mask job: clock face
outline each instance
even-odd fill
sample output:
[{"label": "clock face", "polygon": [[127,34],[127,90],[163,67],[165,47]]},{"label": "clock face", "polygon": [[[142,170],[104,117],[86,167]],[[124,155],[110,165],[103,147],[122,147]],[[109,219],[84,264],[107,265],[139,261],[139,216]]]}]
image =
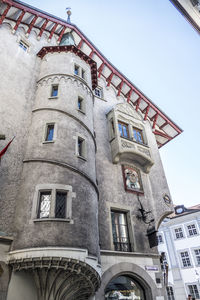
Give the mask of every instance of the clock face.
[{"label": "clock face", "polygon": [[163,197],[164,202],[169,205],[171,203],[171,199],[170,198],[166,193]]}]

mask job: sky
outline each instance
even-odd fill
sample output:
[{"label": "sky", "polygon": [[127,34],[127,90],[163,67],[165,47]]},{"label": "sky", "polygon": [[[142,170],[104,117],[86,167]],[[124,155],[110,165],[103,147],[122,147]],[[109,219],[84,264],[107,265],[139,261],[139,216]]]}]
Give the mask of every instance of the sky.
[{"label": "sky", "polygon": [[199,119],[200,107],[199,84],[200,78],[199,74],[200,66],[200,36],[173,5],[169,0],[83,0],[62,0],[52,1],[26,0],[27,3],[63,19],[67,19],[65,8],[70,6],[72,11],[71,22],[76,25],[111,62],[116,67],[127,77],[169,117],[179,126],[183,129],[183,133],[168,143],[160,149],[161,156],[173,202],[177,205],[185,204],[186,208],[200,203],[200,197],[198,192],[200,187],[200,123]]}]

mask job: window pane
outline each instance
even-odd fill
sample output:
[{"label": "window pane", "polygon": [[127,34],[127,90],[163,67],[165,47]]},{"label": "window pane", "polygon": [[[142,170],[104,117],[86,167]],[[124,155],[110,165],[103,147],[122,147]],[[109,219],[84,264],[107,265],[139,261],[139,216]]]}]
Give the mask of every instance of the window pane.
[{"label": "window pane", "polygon": [[56,195],[56,202],[55,217],[58,218],[65,218],[66,216],[66,195],[68,195],[64,192],[57,192]]},{"label": "window pane", "polygon": [[40,195],[40,201],[39,205],[38,218],[48,218],[49,216],[50,209],[51,197],[51,192],[41,192]]},{"label": "window pane", "polygon": [[128,126],[127,124],[122,123],[118,122],[118,126],[120,134],[121,137],[125,137],[128,138],[129,137]]},{"label": "window pane", "polygon": [[52,90],[51,95],[52,97],[56,97],[58,94],[58,86],[56,85],[57,86],[52,86]]},{"label": "window pane", "polygon": [[79,138],[78,139],[78,154],[79,156],[83,156],[83,139]]},{"label": "window pane", "polygon": [[46,139],[44,140],[48,141],[52,141],[53,139],[54,129],[54,125],[52,124],[48,125],[47,124],[47,128]]},{"label": "window pane", "polygon": [[143,135],[141,130],[136,128],[133,128],[133,136],[135,141],[143,144],[144,143],[143,139]]},{"label": "window pane", "polygon": [[131,251],[130,247],[130,243],[128,233],[128,229],[126,217],[126,213],[117,212],[113,212],[112,210],[111,214],[112,226],[113,240],[114,246],[116,251]]},{"label": "window pane", "polygon": [[83,99],[79,97],[78,98],[78,109],[81,110],[82,110],[82,103]]},{"label": "window pane", "polygon": [[75,75],[79,75],[79,67],[75,65],[74,69],[74,73]]}]

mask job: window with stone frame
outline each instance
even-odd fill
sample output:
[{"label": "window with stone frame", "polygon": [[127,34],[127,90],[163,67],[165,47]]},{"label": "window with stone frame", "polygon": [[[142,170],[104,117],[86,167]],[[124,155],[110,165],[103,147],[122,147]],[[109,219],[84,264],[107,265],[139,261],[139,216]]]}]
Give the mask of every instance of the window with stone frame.
[{"label": "window with stone frame", "polygon": [[80,74],[80,67],[79,66],[75,64],[74,67],[74,74],[77,76],[81,75]]},{"label": "window with stone frame", "polygon": [[117,211],[113,210],[111,212],[112,230],[114,249],[115,251],[130,252],[131,250],[131,246],[129,237],[129,233],[127,221],[127,212]]},{"label": "window with stone frame", "polygon": [[51,93],[50,97],[53,98],[58,96],[58,84],[53,84],[51,87]]},{"label": "window with stone frame", "polygon": [[182,227],[178,227],[174,229],[175,237],[176,239],[180,239],[184,238],[183,230]]},{"label": "window with stone frame", "polygon": [[77,156],[80,158],[82,158],[86,160],[86,143],[85,139],[79,136],[77,138]]},{"label": "window with stone frame", "polygon": [[190,255],[189,257],[189,252],[187,251],[182,251],[181,250],[180,255],[182,266],[184,268],[193,266],[191,264]]},{"label": "window with stone frame", "polygon": [[34,195],[32,211],[32,219],[36,220],[51,219],[61,219],[70,221],[72,213],[72,200],[75,196],[75,193],[72,192],[72,186],[59,184],[41,184],[36,186],[36,189]]},{"label": "window with stone frame", "polygon": [[52,123],[48,123],[50,124],[46,124],[46,128],[45,139],[46,142],[50,142],[53,141],[54,137],[54,125],[56,124]]},{"label": "window with stone frame", "polygon": [[199,291],[197,285],[195,284],[189,284],[187,285],[188,291],[188,293],[193,297],[191,298],[198,299],[200,298],[200,296]]},{"label": "window with stone frame", "polygon": [[191,224],[186,226],[187,227],[188,235],[189,236],[191,237],[192,236],[198,235],[197,229],[195,224]]},{"label": "window with stone frame", "polygon": [[83,98],[79,96],[78,95],[77,105],[78,111],[83,112],[81,113],[85,113],[85,103],[84,98]]}]

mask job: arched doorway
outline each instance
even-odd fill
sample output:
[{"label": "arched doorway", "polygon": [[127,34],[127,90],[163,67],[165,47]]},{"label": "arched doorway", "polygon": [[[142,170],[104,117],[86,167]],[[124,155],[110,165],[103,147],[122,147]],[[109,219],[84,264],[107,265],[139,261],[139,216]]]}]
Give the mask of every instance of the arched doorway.
[{"label": "arched doorway", "polygon": [[140,284],[134,278],[129,275],[120,275],[109,282],[105,289],[105,300],[145,300],[145,294],[144,290]]}]

